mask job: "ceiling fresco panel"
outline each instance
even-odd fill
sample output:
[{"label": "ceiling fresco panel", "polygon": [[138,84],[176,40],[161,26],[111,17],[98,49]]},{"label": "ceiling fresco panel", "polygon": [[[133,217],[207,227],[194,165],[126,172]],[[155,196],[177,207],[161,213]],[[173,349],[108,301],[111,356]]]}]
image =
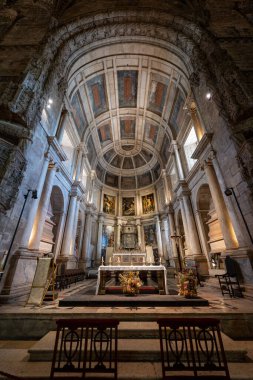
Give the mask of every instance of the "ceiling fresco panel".
[{"label": "ceiling fresco panel", "polygon": [[183,112],[184,100],[183,94],[179,91],[177,94],[174,104],[170,119],[170,124],[176,136],[178,134],[180,127],[180,123],[181,117]]},{"label": "ceiling fresco panel", "polygon": [[143,174],[138,176],[137,179],[138,177],[138,187],[144,187],[149,185],[152,184],[152,177],[150,172],[147,172]]},{"label": "ceiling fresco panel", "polygon": [[116,155],[111,162],[111,165],[118,168],[121,168],[122,160],[124,158],[118,155]]},{"label": "ceiling fresco panel", "polygon": [[160,154],[163,162],[165,166],[167,163],[168,159],[170,155],[169,147],[170,145],[170,140],[167,135],[165,135],[163,140],[163,144],[162,145]]},{"label": "ceiling fresco panel", "polygon": [[134,139],[135,137],[135,126],[136,120],[131,118],[125,119],[120,118],[120,126],[121,138],[124,139]]},{"label": "ceiling fresco panel", "polygon": [[138,71],[134,70],[123,70],[117,72],[118,86],[118,90],[119,106],[120,108],[124,107],[136,107],[137,105],[137,93],[138,75]]},{"label": "ceiling fresco panel", "polygon": [[104,175],[105,171],[99,163],[96,167],[96,174],[98,178],[102,183],[104,179]]},{"label": "ceiling fresco panel", "polygon": [[144,133],[144,138],[147,142],[151,143],[156,144],[157,140],[158,132],[158,126],[148,123],[150,122],[145,122]]},{"label": "ceiling fresco panel", "polygon": [[100,114],[105,112],[108,111],[108,104],[105,85],[105,76],[106,75],[102,74],[96,76],[88,81],[87,83],[89,95],[93,112],[95,117],[99,116]]},{"label": "ceiling fresco panel", "polygon": [[166,95],[168,87],[168,80],[160,75],[156,74],[153,74],[151,78],[149,93],[148,109],[153,112],[159,115],[162,115],[163,110],[166,98]]},{"label": "ceiling fresco panel", "polygon": [[101,144],[105,142],[109,142],[112,141],[112,137],[111,126],[110,124],[107,124],[102,126],[98,129],[98,133]]},{"label": "ceiling fresco panel", "polygon": [[73,97],[71,101],[72,112],[73,118],[74,119],[78,134],[81,139],[88,125],[87,121],[86,116],[83,109],[82,108],[78,92],[76,92]]},{"label": "ceiling fresco panel", "polygon": [[94,163],[94,162],[96,158],[96,152],[92,137],[91,135],[87,143],[87,148],[88,152],[87,156],[90,164],[92,168]]}]

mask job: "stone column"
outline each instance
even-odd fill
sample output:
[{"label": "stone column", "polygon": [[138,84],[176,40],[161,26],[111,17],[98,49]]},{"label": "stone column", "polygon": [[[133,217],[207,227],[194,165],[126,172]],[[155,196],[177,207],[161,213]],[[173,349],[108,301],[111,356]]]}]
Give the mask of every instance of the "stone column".
[{"label": "stone column", "polygon": [[38,250],[40,245],[40,241],[42,236],[44,225],[48,209],[52,190],[53,184],[54,179],[57,168],[55,164],[50,164],[47,173],[39,204],[34,224],[32,230],[31,236],[29,242],[29,249]]},{"label": "stone column", "polygon": [[183,170],[180,157],[178,149],[178,145],[176,141],[174,140],[173,139],[172,144],[175,156],[177,169],[179,178],[181,180],[185,179],[184,178]]},{"label": "stone column", "polygon": [[229,216],[222,192],[220,188],[216,174],[213,166],[211,161],[205,161],[204,165],[204,169],[207,177],[210,190],[219,221],[220,221],[223,236],[227,250],[232,249],[232,250],[238,248],[238,244],[232,224]]},{"label": "stone column", "polygon": [[166,171],[165,169],[162,169],[162,175],[164,187],[165,203],[165,204],[169,204],[170,200],[171,200],[171,196],[168,185]]},{"label": "stone column", "polygon": [[97,249],[95,261],[95,265],[98,265],[99,267],[100,263],[102,250],[102,242],[103,224],[104,220],[103,215],[99,214],[98,219],[98,232]]},{"label": "stone column", "polygon": [[92,217],[90,208],[88,208],[86,212],[86,218],[85,223],[84,234],[82,250],[82,261],[85,262],[85,266],[88,267],[91,265],[90,249],[91,231],[92,221]]},{"label": "stone column", "polygon": [[137,229],[138,245],[142,250],[143,248],[141,233],[141,223],[140,219],[137,219],[136,222]]},{"label": "stone column", "polygon": [[158,252],[160,257],[163,257],[162,243],[161,234],[160,225],[159,216],[155,216],[154,221],[155,219],[156,227],[156,234],[157,242]]},{"label": "stone column", "polygon": [[45,154],[45,161],[44,161],[42,169],[37,186],[37,197],[39,198],[32,200],[30,210],[26,221],[26,225],[20,242],[20,248],[27,248],[29,243],[29,241],[33,227],[40,200],[42,193],[43,188],[45,181],[46,176],[48,169],[50,157],[48,154]]},{"label": "stone column", "polygon": [[161,226],[161,235],[162,241],[163,255],[165,260],[167,261],[168,259],[168,224],[168,220],[167,215],[163,215],[162,217]]},{"label": "stone column", "polygon": [[81,173],[82,164],[83,154],[83,144],[81,143],[77,149],[78,153],[77,155],[76,166],[75,177],[75,181],[79,181]]},{"label": "stone column", "polygon": [[200,121],[197,109],[196,104],[195,102],[191,100],[189,105],[188,108],[188,109],[190,112],[191,117],[193,124],[198,140],[199,141],[200,141],[204,134],[204,131]]},{"label": "stone column", "polygon": [[117,218],[117,229],[116,244],[116,249],[119,249],[121,245],[121,224],[122,226],[121,222],[122,223],[120,218]]},{"label": "stone column", "polygon": [[190,254],[193,255],[200,255],[201,253],[201,249],[198,234],[194,217],[191,203],[190,194],[187,190],[182,192],[183,201],[186,217],[186,221],[188,228],[188,242],[190,250]]},{"label": "stone column", "polygon": [[68,115],[68,112],[66,108],[65,107],[62,111],[60,120],[56,135],[58,142],[61,144],[65,128],[64,129],[64,125]]},{"label": "stone column", "polygon": [[182,217],[183,225],[185,236],[186,249],[190,248],[189,239],[188,228],[186,216],[184,205],[182,197],[179,198],[181,213]]},{"label": "stone column", "polygon": [[61,252],[61,256],[63,256],[67,257],[71,255],[73,255],[74,243],[75,237],[73,232],[75,221],[77,202],[77,190],[76,186],[73,186],[71,190],[69,204],[66,221],[63,239],[62,247]]},{"label": "stone column", "polygon": [[[168,236],[177,235],[175,223],[174,218],[174,211],[172,205],[170,205],[169,208],[168,215],[169,221],[169,225],[170,235]],[[173,257],[172,256],[174,263],[174,267],[177,260],[177,248],[175,239],[170,239],[172,249],[172,253]]]}]

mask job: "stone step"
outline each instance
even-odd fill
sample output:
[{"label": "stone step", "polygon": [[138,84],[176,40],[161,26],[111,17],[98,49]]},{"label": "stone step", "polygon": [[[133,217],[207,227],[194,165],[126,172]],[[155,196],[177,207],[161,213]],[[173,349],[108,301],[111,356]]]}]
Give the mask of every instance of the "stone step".
[{"label": "stone step", "polygon": [[[118,380],[162,380],[162,372],[161,363],[135,362],[118,362]],[[16,363],[10,362],[6,362],[1,366],[1,370],[15,376],[21,376],[27,380],[31,379],[42,380],[48,380],[51,367],[51,362],[20,362]],[[231,380],[252,380],[253,367],[253,363],[230,363],[228,364]],[[0,380],[7,380],[7,377],[0,375]],[[104,379],[103,374],[100,379]],[[68,379],[67,375],[65,379]]]},{"label": "stone step", "polygon": [[[123,322],[120,326],[119,332],[118,351],[118,361],[139,361],[160,362],[160,346],[157,328],[155,328],[155,323],[146,323],[144,328],[137,329],[138,324],[131,323]],[[31,347],[28,351],[29,355],[30,355],[29,360],[33,362],[36,361],[51,361],[52,359],[56,331],[51,331]],[[224,334],[222,334],[223,341],[228,362],[246,362],[247,352],[245,349],[238,347],[238,344]]]}]

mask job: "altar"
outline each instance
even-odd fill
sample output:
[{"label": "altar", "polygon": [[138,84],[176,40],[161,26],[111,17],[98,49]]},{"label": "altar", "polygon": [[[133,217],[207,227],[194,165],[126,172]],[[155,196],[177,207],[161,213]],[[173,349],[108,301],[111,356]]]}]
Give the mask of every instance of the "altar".
[{"label": "altar", "polygon": [[113,275],[117,272],[145,272],[151,273],[150,272],[156,271],[159,293],[160,295],[168,294],[167,285],[167,272],[165,266],[161,265],[108,265],[110,266],[101,265],[98,270],[98,276],[96,290],[96,295],[101,294],[105,294],[106,280],[108,274]]}]

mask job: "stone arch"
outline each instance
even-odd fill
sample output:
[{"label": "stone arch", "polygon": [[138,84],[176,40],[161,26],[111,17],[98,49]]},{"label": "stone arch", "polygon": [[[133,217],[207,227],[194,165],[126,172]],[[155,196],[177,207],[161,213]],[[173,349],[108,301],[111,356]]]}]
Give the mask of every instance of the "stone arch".
[{"label": "stone arch", "polygon": [[[80,46],[93,46],[103,40],[111,43],[113,38],[126,39],[135,36],[139,38],[145,36],[149,38],[155,37],[158,44],[161,40],[168,46],[178,46],[189,68],[189,77],[191,85],[197,87],[202,77],[208,87],[215,90],[214,99],[219,111],[225,119],[234,122],[240,117],[242,118],[245,112],[252,104],[250,90],[242,86],[239,74],[227,53],[219,47],[203,28],[180,17],[175,17],[165,12],[159,12],[152,10],[141,13],[136,10],[124,11],[113,11],[90,16],[68,24],[57,29],[53,36],[49,36],[41,52],[39,59],[32,62],[18,95],[11,103],[8,98],[11,111],[22,116],[29,125],[33,125],[39,118],[52,87],[58,87],[58,95],[62,97],[66,88],[66,69],[69,65],[70,56],[74,57]],[[32,90],[37,85],[36,95]],[[4,99],[6,105],[9,103]]]}]

